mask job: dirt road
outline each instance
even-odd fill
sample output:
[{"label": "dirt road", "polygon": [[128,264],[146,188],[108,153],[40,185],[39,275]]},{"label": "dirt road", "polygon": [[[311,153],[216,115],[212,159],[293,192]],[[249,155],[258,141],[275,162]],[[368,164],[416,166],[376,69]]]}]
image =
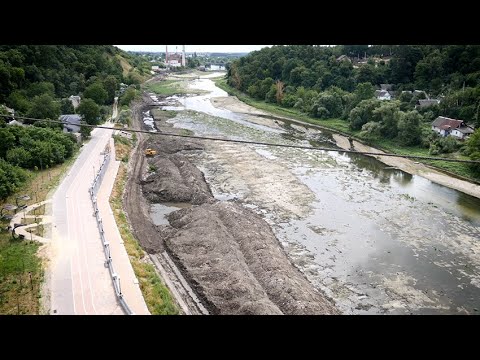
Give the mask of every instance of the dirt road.
[{"label": "dirt road", "polygon": [[[128,179],[125,188],[124,200],[125,208],[129,221],[132,225],[133,234],[140,243],[144,250],[150,253],[158,252],[164,250],[161,244],[153,244],[152,239],[152,234],[156,234],[156,230],[150,219],[148,212],[148,208],[144,199],[140,183],[146,170],[144,160],[145,141],[146,135],[138,132],[138,141],[131,154],[131,158],[128,164]],[[142,112],[149,107],[142,102],[136,102],[132,107],[132,119],[134,119],[132,126],[135,129],[143,129],[141,120]],[[146,97],[145,100],[148,104],[150,100]]]}]

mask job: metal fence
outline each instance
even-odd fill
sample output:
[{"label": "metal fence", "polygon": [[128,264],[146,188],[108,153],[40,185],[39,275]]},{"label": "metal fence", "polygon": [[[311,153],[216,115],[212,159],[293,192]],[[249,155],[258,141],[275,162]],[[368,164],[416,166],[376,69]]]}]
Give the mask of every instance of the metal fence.
[{"label": "metal fence", "polygon": [[100,216],[97,204],[97,194],[109,163],[110,161],[110,149],[108,143],[103,153],[104,158],[99,170],[96,175],[91,187],[89,189],[90,194],[99,231],[103,247],[106,260],[106,265],[108,266],[117,299],[127,315],[134,315],[134,312],[130,308],[126,302],[121,291],[120,276],[114,271],[113,261],[110,250],[110,246],[105,237],[102,220]]}]

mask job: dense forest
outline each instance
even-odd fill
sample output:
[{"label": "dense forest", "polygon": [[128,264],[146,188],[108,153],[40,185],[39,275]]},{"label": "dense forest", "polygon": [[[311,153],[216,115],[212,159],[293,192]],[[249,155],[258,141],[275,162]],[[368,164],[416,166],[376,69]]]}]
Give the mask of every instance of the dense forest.
[{"label": "dense forest", "polygon": [[30,117],[47,118],[57,118],[60,113],[72,113],[73,109],[65,98],[71,95],[76,95],[92,99],[98,107],[99,117],[102,113],[102,106],[112,104],[120,83],[133,84],[139,84],[143,79],[144,72],[140,59],[112,46],[86,45],[22,45],[18,46],[8,45],[0,45],[0,103],[14,109],[17,115],[26,115]]},{"label": "dense forest", "polygon": [[[120,83],[135,85],[142,82],[149,66],[142,58],[132,55],[112,46],[88,45],[74,45],[70,46],[58,45],[0,45],[0,114],[10,115],[6,107],[13,109],[16,116],[57,120],[60,114],[70,114],[78,112],[86,123],[97,124],[109,113],[115,96],[120,95]],[[72,156],[77,145],[75,137],[70,134],[63,134],[61,125],[44,122],[22,121],[26,124],[33,123],[32,127],[6,126],[7,118],[0,117],[0,200],[14,192],[24,181],[28,173],[23,169],[39,169],[62,163]],[[136,90],[132,87],[125,90],[120,99],[120,104],[129,104]],[[81,96],[81,104],[75,109],[68,98],[70,95]],[[90,128],[82,127],[82,135],[88,136]]]},{"label": "dense forest", "polygon": [[[451,138],[440,138],[430,130],[430,122],[440,115],[463,120],[471,126],[480,127],[480,46],[454,45],[449,46],[413,45],[336,46],[332,47],[299,45],[264,48],[232,62],[228,67],[227,84],[255,98],[287,108],[294,108],[314,118],[323,119],[343,119],[352,131],[358,131],[360,137],[372,143],[380,139],[389,139],[403,146],[422,146],[430,149],[431,154],[450,153],[460,150],[462,154],[475,158],[480,151],[474,143],[479,136],[472,136],[469,142],[463,143]],[[381,89],[381,84],[387,84],[395,96],[391,101],[378,100],[375,96],[375,90]],[[424,108],[417,107],[418,101],[426,98],[438,99],[440,103]]]}]

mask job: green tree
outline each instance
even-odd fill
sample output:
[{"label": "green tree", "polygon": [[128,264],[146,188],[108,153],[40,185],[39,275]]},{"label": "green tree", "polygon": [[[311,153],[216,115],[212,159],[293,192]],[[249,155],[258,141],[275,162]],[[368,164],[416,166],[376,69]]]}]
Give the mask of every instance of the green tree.
[{"label": "green tree", "polygon": [[30,99],[31,98],[45,94],[48,94],[53,97],[55,96],[55,88],[53,83],[43,81],[45,82],[40,82],[32,83],[27,89],[27,95]]},{"label": "green tree", "polygon": [[371,121],[363,125],[361,129],[362,130],[359,135],[362,138],[366,140],[375,140],[381,137],[381,124],[377,122]]},{"label": "green tree", "polygon": [[397,136],[398,130],[398,125],[400,102],[398,101],[382,101],[381,105],[375,109],[374,109],[372,113],[375,121],[381,122],[382,126],[382,135],[388,138],[393,138]]},{"label": "green tree", "polygon": [[373,98],[375,93],[375,89],[373,85],[369,82],[363,82],[365,83],[360,83],[356,86],[355,91],[354,93],[358,102],[369,99]]},{"label": "green tree", "polygon": [[68,99],[66,98],[61,100],[61,113],[64,114],[74,114],[75,112],[72,102]]},{"label": "green tree", "polygon": [[[27,114],[28,117],[42,119],[46,119],[57,120],[61,113],[60,108],[60,104],[54,100],[52,96],[48,94],[42,94],[44,95],[35,96],[32,102],[32,105],[30,109]],[[32,123],[27,120],[26,123]]]},{"label": "green tree", "polygon": [[82,140],[84,140],[90,138],[91,134],[92,128],[88,126],[86,126],[82,125],[87,123],[85,121],[81,121],[80,131],[81,137],[82,135]]},{"label": "green tree", "polygon": [[[480,129],[478,129],[467,139],[466,144],[466,154],[469,155],[470,159],[480,161]],[[471,167],[478,176],[480,176],[480,163],[476,164],[472,164]]]},{"label": "green tree", "polygon": [[16,147],[18,148],[13,148],[8,150],[6,156],[6,160],[10,163],[16,166],[27,168],[29,167],[30,163],[32,157],[30,153],[22,147]]},{"label": "green tree", "polygon": [[25,95],[25,91],[21,90],[17,90],[10,93],[6,101],[6,102],[9,106],[22,114],[26,114],[30,110],[31,104],[28,100]]},{"label": "green tree", "polygon": [[267,93],[265,97],[265,100],[266,102],[275,103],[277,102],[277,86],[274,84],[272,84],[270,89]]},{"label": "green tree", "polygon": [[92,99],[86,98],[87,99],[83,99],[77,109],[77,113],[81,115],[84,121],[91,125],[95,125],[99,123],[100,109],[98,105]]},{"label": "green tree", "polygon": [[100,82],[95,82],[87,87],[84,92],[83,95],[84,98],[88,98],[93,100],[97,105],[103,105],[105,104],[108,97],[108,93]]},{"label": "green tree", "polygon": [[0,158],[0,199],[4,199],[15,192],[19,187],[27,179],[27,175],[24,170],[10,164],[5,160]]},{"label": "green tree", "polygon": [[107,93],[107,104],[113,104],[116,90],[117,90],[119,85],[118,81],[116,77],[112,75],[108,75],[105,79],[103,83],[103,86]]},{"label": "green tree", "polygon": [[458,142],[455,138],[451,136],[446,136],[448,137],[438,137],[431,143],[429,152],[433,155],[436,155],[444,153],[451,153],[457,150],[459,146]]},{"label": "green tree", "polygon": [[359,103],[356,107],[352,109],[349,115],[350,128],[354,130],[360,130],[364,124],[368,122],[373,120],[373,111],[381,105],[381,101],[374,98],[370,99],[364,100]]},{"label": "green tree", "polygon": [[129,106],[131,102],[132,101],[133,101],[137,94],[137,90],[136,89],[132,87],[128,87],[124,93],[120,98],[119,100],[120,106],[125,106],[123,105]]},{"label": "green tree", "polygon": [[5,158],[7,151],[15,146],[15,143],[16,139],[14,135],[10,129],[10,127],[6,127],[4,128],[0,128],[0,158]]},{"label": "green tree", "polygon": [[398,127],[398,138],[403,145],[411,146],[420,144],[421,140],[421,130],[420,125],[424,118],[415,110],[414,111],[404,112],[399,112]]}]

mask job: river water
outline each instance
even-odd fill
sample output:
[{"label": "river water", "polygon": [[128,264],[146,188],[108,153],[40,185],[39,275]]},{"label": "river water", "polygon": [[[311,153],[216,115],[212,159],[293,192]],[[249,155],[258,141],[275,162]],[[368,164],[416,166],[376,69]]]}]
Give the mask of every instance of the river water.
[{"label": "river water", "polygon": [[[303,272],[312,284],[330,297],[344,314],[478,314],[480,307],[480,200],[460,192],[436,184],[424,178],[393,169],[373,158],[354,154],[250,145],[216,144],[200,155],[192,155],[192,160],[205,174],[215,196],[222,200],[237,199],[265,218],[281,243],[292,262]],[[210,91],[206,94],[176,98],[182,105],[177,116],[169,121],[176,127],[188,129],[199,135],[287,144],[332,146],[332,137],[328,132],[290,124],[271,119],[272,126],[260,121],[252,122],[249,116],[213,106],[210,98],[227,96],[226,92],[218,88],[208,78],[189,81],[192,88]]]}]

